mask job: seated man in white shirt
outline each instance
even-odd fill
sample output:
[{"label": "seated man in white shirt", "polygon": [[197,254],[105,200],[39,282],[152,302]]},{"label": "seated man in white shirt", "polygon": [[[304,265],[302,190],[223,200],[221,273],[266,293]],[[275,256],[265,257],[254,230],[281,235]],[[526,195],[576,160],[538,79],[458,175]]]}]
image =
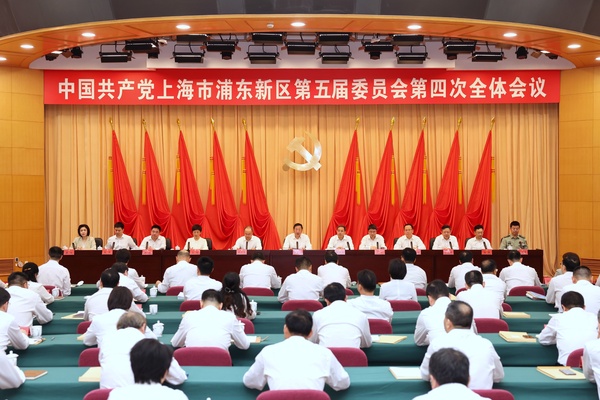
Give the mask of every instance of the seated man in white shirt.
[{"label": "seated man in white shirt", "polygon": [[483,225],[476,225],[474,228],[475,237],[468,239],[465,246],[465,250],[477,250],[492,249],[491,245],[488,239],[483,237],[484,229]]},{"label": "seated man in white shirt", "polygon": [[133,240],[131,236],[124,234],[124,224],[121,222],[116,222],[114,225],[114,235],[108,238],[105,248],[110,249],[117,250],[122,249],[137,250],[138,247]]},{"label": "seated man in white shirt", "polygon": [[390,277],[390,281],[382,284],[379,293],[379,298],[383,300],[409,300],[418,301],[415,286],[413,283],[405,280],[407,273],[407,268],[405,263],[400,259],[392,259],[389,263],[388,270]]},{"label": "seated man in white shirt", "polygon": [[293,227],[293,233],[289,234],[284,240],[282,250],[295,249],[312,250],[312,246],[309,237],[305,234],[303,234],[303,225],[299,223],[295,223]]},{"label": "seated man in white shirt", "polygon": [[323,309],[316,311],[313,315],[314,325],[313,334],[310,338],[311,341],[326,347],[344,347],[367,348],[371,346],[372,340],[367,316],[363,313],[350,305],[346,301],[347,298],[344,287],[340,284],[335,282],[326,286],[324,290],[324,296],[327,306]]},{"label": "seated man in white shirt", "polygon": [[58,263],[63,258],[63,251],[59,246],[54,246],[49,249],[49,254],[50,260],[46,263],[39,266],[39,271],[37,279],[38,282],[43,285],[49,285],[57,287],[63,296],[69,296],[71,293],[71,287],[70,274],[68,269]]},{"label": "seated man in white shirt", "polygon": [[[600,378],[600,335],[596,339],[589,341],[584,345],[583,360],[583,372],[585,376],[590,382],[594,382],[597,384],[598,398],[600,399]],[[598,326],[597,328],[600,332],[600,312],[598,315]]]},{"label": "seated man in white shirt", "polygon": [[251,258],[252,262],[241,267],[240,272],[240,278],[241,288],[251,287],[268,288],[272,288],[276,289],[281,287],[281,278],[277,276],[275,268],[265,263],[265,259],[264,254],[260,251],[255,251]]},{"label": "seated man in white shirt", "polygon": [[160,234],[162,229],[159,225],[153,225],[151,228],[151,234],[143,239],[140,248],[143,249],[162,250],[166,249],[166,239]]},{"label": "seated man in white shirt", "polygon": [[460,264],[452,268],[449,278],[448,285],[449,288],[456,288],[457,292],[460,288],[461,289],[465,288],[465,274],[470,271],[475,270],[479,271],[480,268],[472,264],[473,258],[471,251],[462,251],[459,255],[459,260]]},{"label": "seated man in white shirt", "polygon": [[201,309],[187,312],[183,318],[176,333],[171,340],[171,344],[175,347],[218,347],[227,351],[232,341],[239,348],[243,350],[248,349],[250,343],[248,338],[244,332],[244,326],[233,313],[222,310],[223,302],[221,293],[213,289],[209,289],[203,292],[201,300]]},{"label": "seated man in white shirt", "polygon": [[341,249],[350,250],[354,250],[354,245],[351,237],[346,234],[346,227],[343,225],[339,225],[337,228],[337,234],[331,237],[328,244],[326,249],[329,250]]},{"label": "seated man in white shirt", "polygon": [[[108,268],[102,272],[100,282],[99,290],[86,299],[84,307],[84,320],[90,321],[97,315],[103,314],[108,312],[108,299],[113,289],[118,286],[120,277],[119,273],[114,268]],[[144,313],[132,300],[131,306],[128,311],[136,312],[142,315],[146,315]]]},{"label": "seated man in white shirt", "polygon": [[[146,338],[144,334],[147,328],[147,324],[145,316],[137,313],[127,312],[120,317],[117,323],[115,331],[106,335],[105,339],[99,353],[99,360],[101,367],[100,388],[113,388],[126,386],[134,384],[134,377],[130,361],[130,353],[135,344]],[[179,365],[176,359],[173,358],[166,375],[166,380],[173,385],[181,385],[187,378],[187,374]]]},{"label": "seated man in white shirt", "polygon": [[156,284],[158,291],[165,294],[169,288],[176,286],[184,286],[187,281],[197,276],[197,267],[193,264],[190,263],[191,259],[189,252],[186,250],[181,250],[177,253],[176,260],[176,264],[170,267],[165,270],[163,279],[162,281],[158,280]]},{"label": "seated man in white shirt", "polygon": [[21,330],[14,316],[8,313],[9,302],[11,295],[6,289],[0,287],[0,353],[4,354],[10,341],[14,349],[28,349],[29,344],[27,335]]},{"label": "seated man in white shirt", "polygon": [[15,389],[21,386],[25,381],[25,376],[23,372],[16,366],[18,365],[13,364],[13,360],[9,359],[5,352],[3,350],[0,354],[0,389]]},{"label": "seated man in white shirt", "polygon": [[449,291],[447,285],[441,280],[438,279],[431,282],[427,285],[426,292],[428,300],[430,306],[422,310],[417,318],[414,335],[414,341],[417,346],[424,346],[429,345],[431,341],[445,333],[444,323],[445,313],[447,308],[451,301],[449,297]]},{"label": "seated man in white shirt", "polygon": [[28,328],[33,325],[34,316],[40,324],[45,324],[53,320],[53,314],[45,305],[37,294],[27,288],[28,282],[27,276],[21,272],[12,272],[8,278],[8,284],[9,286],[7,290],[11,296],[9,304],[8,313],[14,316],[19,326]]},{"label": "seated man in white shirt", "polygon": [[202,226],[198,224],[192,225],[192,233],[193,237],[187,239],[183,249],[192,250],[190,249],[201,250],[209,250],[208,243],[206,239],[200,236],[202,231]]},{"label": "seated man in white shirt", "polygon": [[395,244],[393,248],[395,250],[401,250],[407,248],[426,250],[426,247],[422,240],[417,236],[413,234],[414,229],[412,224],[405,224],[404,229],[405,234],[398,239]]},{"label": "seated man in white shirt", "polygon": [[570,352],[583,347],[586,343],[595,339],[598,337],[597,326],[598,328],[597,316],[585,311],[584,297],[581,294],[573,291],[569,291],[564,293],[561,299],[561,303],[564,313],[554,315],[539,335],[539,343],[543,345],[552,345],[556,344],[558,351],[558,364],[565,365]]},{"label": "seated man in white shirt", "polygon": [[504,302],[506,294],[506,283],[497,276],[497,267],[496,262],[492,259],[488,259],[481,262],[481,270],[485,284],[486,290],[494,292],[500,301],[500,302]]},{"label": "seated man in white shirt", "polygon": [[433,400],[450,399],[473,400],[480,400],[484,399],[466,386],[469,384],[470,378],[469,370],[470,365],[469,360],[465,354],[460,351],[450,348],[442,348],[431,355],[429,362],[429,368],[430,382],[432,390],[425,395],[417,396],[412,400]]},{"label": "seated man in white shirt", "polygon": [[313,344],[308,339],[312,334],[313,320],[309,312],[305,310],[296,310],[286,315],[284,329],[284,341],[263,348],[256,358],[254,363],[244,375],[243,382],[247,388],[262,390],[267,383],[270,390],[323,390],[326,382],[332,389],[337,391],[347,389],[351,383],[347,373],[330,350],[324,347]]},{"label": "seated man in white shirt", "polygon": [[405,248],[402,252],[402,261],[404,261],[406,265],[407,273],[404,279],[405,281],[413,283],[416,289],[425,289],[428,281],[426,273],[423,269],[419,267],[414,264],[416,260],[417,255],[415,250],[410,248]]},{"label": "seated man in white shirt", "polygon": [[456,299],[468,303],[473,309],[474,318],[492,318],[499,319],[502,314],[502,300],[492,291],[488,291],[483,280],[483,276],[479,270],[473,270],[466,273],[464,278],[466,282],[466,288],[469,290],[461,291],[456,297]]},{"label": "seated man in white shirt", "polygon": [[200,300],[204,291],[208,289],[221,290],[222,286],[222,283],[209,277],[214,268],[214,261],[209,257],[203,256],[198,259],[197,266],[197,276],[189,280],[184,286],[184,294],[185,300]]},{"label": "seated man in white shirt", "polygon": [[508,294],[512,288],[520,286],[541,286],[538,274],[533,268],[522,264],[522,257],[518,250],[510,250],[507,255],[509,266],[502,269],[500,273],[500,277],[507,285],[506,289]]},{"label": "seated man in white shirt", "polygon": [[189,398],[181,391],[161,385],[168,377],[169,371],[175,361],[173,357],[173,350],[154,339],[142,339],[133,346],[130,352],[130,364],[134,379],[134,384],[113,389],[108,398],[111,400],[129,400],[137,398],[154,399],[185,400]]},{"label": "seated man in white shirt", "polygon": [[358,272],[357,277],[358,291],[360,295],[359,297],[349,300],[348,303],[349,304],[365,314],[368,319],[381,319],[386,320],[391,323],[393,312],[392,308],[389,302],[381,299],[374,295],[377,284],[377,279],[375,273],[370,270],[366,269]]},{"label": "seated man in white shirt", "polygon": [[432,246],[431,250],[438,250],[451,249],[456,250],[460,249],[458,242],[455,236],[451,235],[451,229],[450,225],[443,225],[441,228],[441,234],[436,237]]},{"label": "seated man in white shirt", "polygon": [[580,257],[575,253],[571,252],[563,253],[561,264],[561,274],[554,277],[549,281],[546,297],[546,302],[549,304],[554,304],[555,308],[561,309],[560,297],[565,286],[573,284],[573,272],[575,268],[580,266]]},{"label": "seated man in white shirt", "polygon": [[[593,285],[591,281],[592,279],[592,274],[589,268],[584,266],[574,268],[572,279],[573,283],[564,287],[563,292],[572,291],[580,293],[584,298],[585,306],[585,310],[593,315],[597,315],[600,310],[600,287]],[[562,293],[560,293],[559,298],[562,297]]]},{"label": "seated man in white shirt", "polygon": [[244,236],[238,238],[233,247],[232,246],[232,250],[242,249],[251,250],[262,250],[262,244],[260,238],[253,235],[253,228],[250,226],[246,226],[244,230]]},{"label": "seated man in white shirt", "polygon": [[333,282],[337,282],[346,288],[350,287],[351,283],[350,275],[348,269],[338,264],[339,257],[335,251],[329,250],[325,253],[325,264],[319,267],[317,271],[318,276],[323,280],[323,284],[326,285]]},{"label": "seated man in white shirt", "polygon": [[420,367],[421,375],[424,380],[430,380],[429,362],[432,355],[442,348],[452,348],[465,354],[469,360],[469,373],[470,377],[469,388],[474,389],[491,389],[494,383],[500,382],[504,376],[503,366],[497,353],[490,341],[474,333],[471,328],[473,321],[473,311],[470,305],[461,301],[454,301],[449,304],[445,313],[444,326],[447,333],[434,339],[429,346]]},{"label": "seated man in white shirt", "polygon": [[324,285],[322,279],[316,275],[312,273],[312,262],[307,257],[303,256],[296,259],[295,264],[296,273],[288,276],[284,281],[278,294],[278,300],[283,303],[289,300],[319,300],[323,292]]},{"label": "seated man in white shirt", "polygon": [[127,264],[117,262],[110,266],[118,272],[120,277],[119,282],[119,286],[125,287],[131,290],[133,297],[135,301],[144,303],[148,301],[148,297],[145,291],[138,286],[133,279],[129,278],[128,273],[128,268]]},{"label": "seated man in white shirt", "polygon": [[371,223],[368,227],[368,234],[363,237],[359,246],[359,250],[387,249],[384,238],[381,235],[377,234],[377,226]]},{"label": "seated man in white shirt", "polygon": [[127,249],[119,249],[114,253],[116,262],[119,262],[127,264],[128,268],[127,272],[127,276],[135,281],[135,282],[143,292],[147,286],[145,282],[145,277],[140,277],[136,269],[129,266],[129,262],[131,258],[131,252]]}]

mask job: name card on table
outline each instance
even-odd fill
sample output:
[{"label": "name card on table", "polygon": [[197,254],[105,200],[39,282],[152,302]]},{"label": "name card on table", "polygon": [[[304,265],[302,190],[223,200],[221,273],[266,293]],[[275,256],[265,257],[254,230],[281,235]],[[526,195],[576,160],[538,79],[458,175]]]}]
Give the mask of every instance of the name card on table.
[{"label": "name card on table", "polygon": [[190,255],[199,255],[201,254],[201,250],[199,249],[190,249],[189,251]]},{"label": "name card on table", "polygon": [[71,248],[67,249],[66,248],[63,252],[63,255],[66,256],[71,256],[75,254],[75,250]]},{"label": "name card on table", "polygon": [[385,249],[383,249],[379,248],[381,249],[374,249],[374,255],[385,255]]},{"label": "name card on table", "polygon": [[443,253],[441,254],[446,255],[454,255],[454,250],[452,249],[443,249]]},{"label": "name card on table", "polygon": [[518,250],[521,255],[528,255],[528,249],[520,249]]},{"label": "name card on table", "polygon": [[303,249],[292,249],[292,254],[295,255],[302,256],[303,254]]},{"label": "name card on table", "polygon": [[417,248],[418,249],[414,249],[417,255],[421,255],[421,249]]},{"label": "name card on table", "polygon": [[112,256],[113,254],[113,250],[111,249],[102,249],[102,255],[110,255]]},{"label": "name card on table", "polygon": [[152,255],[153,253],[153,249],[149,249],[151,248],[147,249],[143,249],[142,251],[142,255],[146,256],[148,255]]},{"label": "name card on table", "polygon": [[337,248],[336,250],[335,248],[335,253],[338,255],[345,255],[346,249],[342,248]]},{"label": "name card on table", "polygon": [[247,255],[247,250],[245,249],[237,249],[236,251],[236,255]]},{"label": "name card on table", "polygon": [[481,251],[481,255],[492,255],[492,249],[482,249]]}]

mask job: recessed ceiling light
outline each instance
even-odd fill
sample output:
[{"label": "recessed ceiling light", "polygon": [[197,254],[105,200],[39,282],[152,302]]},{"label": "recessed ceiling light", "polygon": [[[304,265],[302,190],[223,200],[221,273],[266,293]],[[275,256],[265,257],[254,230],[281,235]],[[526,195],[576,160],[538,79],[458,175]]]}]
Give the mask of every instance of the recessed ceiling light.
[{"label": "recessed ceiling light", "polygon": [[577,49],[581,47],[581,45],[579,44],[571,44],[567,46],[570,49]]},{"label": "recessed ceiling light", "polygon": [[292,21],[291,26],[296,27],[304,27],[306,24],[304,22],[298,21],[297,22],[293,22]]},{"label": "recessed ceiling light", "polygon": [[177,29],[182,30],[189,30],[191,28],[190,25],[184,24],[178,24],[176,27]]},{"label": "recessed ceiling light", "polygon": [[20,47],[24,49],[33,49],[34,47],[33,45],[27,44],[22,44]]},{"label": "recessed ceiling light", "polygon": [[89,32],[85,32],[81,34],[83,37],[89,38],[92,38],[96,36],[95,33]]},{"label": "recessed ceiling light", "polygon": [[422,28],[422,26],[417,24],[412,24],[411,26],[410,24],[407,28],[411,30],[418,30]]},{"label": "recessed ceiling light", "polygon": [[53,54],[57,54],[59,55],[63,53],[62,51],[58,50],[50,52]]},{"label": "recessed ceiling light", "polygon": [[0,56],[0,61],[6,61],[7,59],[7,58]]},{"label": "recessed ceiling light", "polygon": [[549,54],[550,52],[551,51],[544,50],[540,50],[541,53],[545,54]]},{"label": "recessed ceiling light", "polygon": [[517,36],[517,33],[513,32],[506,32],[508,33],[504,33],[503,36],[508,38],[512,38]]},{"label": "recessed ceiling light", "polygon": [[596,61],[600,61],[600,56],[598,57],[595,58]]}]

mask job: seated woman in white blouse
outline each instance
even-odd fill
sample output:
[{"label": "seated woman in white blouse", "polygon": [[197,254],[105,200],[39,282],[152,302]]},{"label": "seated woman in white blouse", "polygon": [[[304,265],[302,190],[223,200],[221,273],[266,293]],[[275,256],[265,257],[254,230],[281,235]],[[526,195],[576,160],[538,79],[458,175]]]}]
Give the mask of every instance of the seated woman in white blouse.
[{"label": "seated woman in white blouse", "polygon": [[78,228],[78,234],[79,236],[74,239],[72,243],[75,249],[80,250],[94,250],[97,248],[96,243],[94,237],[89,236],[90,234],[90,227],[86,224],[81,224]]},{"label": "seated woman in white blouse", "polygon": [[202,226],[198,224],[192,225],[192,232],[193,236],[192,238],[188,238],[185,244],[184,249],[188,250],[193,249],[205,250],[209,250],[208,245],[206,240],[200,236],[202,230]]},{"label": "seated woman in white blouse", "polygon": [[389,263],[388,271],[390,276],[390,281],[381,285],[379,296],[380,299],[387,300],[412,300],[416,301],[418,300],[416,292],[415,285],[411,282],[404,280],[407,274],[407,268],[405,263],[400,259],[392,259]]},{"label": "seated woman in white blouse", "polygon": [[248,297],[240,287],[240,276],[235,272],[227,272],[223,279],[221,293],[223,300],[223,305],[222,309],[228,311],[232,312],[239,318],[254,319],[256,316],[251,307]]},{"label": "seated woman in white blouse", "polygon": [[28,278],[28,289],[33,291],[39,295],[44,303],[47,304],[54,302],[54,297],[46,290],[45,286],[37,282],[37,276],[39,272],[38,265],[32,262],[27,262],[22,266],[22,271]]}]

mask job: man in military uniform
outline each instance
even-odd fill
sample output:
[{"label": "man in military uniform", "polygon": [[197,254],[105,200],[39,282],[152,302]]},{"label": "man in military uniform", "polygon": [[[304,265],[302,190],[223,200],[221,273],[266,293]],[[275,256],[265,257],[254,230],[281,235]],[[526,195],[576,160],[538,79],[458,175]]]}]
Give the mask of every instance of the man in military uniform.
[{"label": "man in military uniform", "polygon": [[500,245],[500,250],[507,250],[528,249],[527,241],[524,236],[519,235],[520,227],[520,223],[517,221],[512,221],[510,224],[510,234],[502,238]]}]

